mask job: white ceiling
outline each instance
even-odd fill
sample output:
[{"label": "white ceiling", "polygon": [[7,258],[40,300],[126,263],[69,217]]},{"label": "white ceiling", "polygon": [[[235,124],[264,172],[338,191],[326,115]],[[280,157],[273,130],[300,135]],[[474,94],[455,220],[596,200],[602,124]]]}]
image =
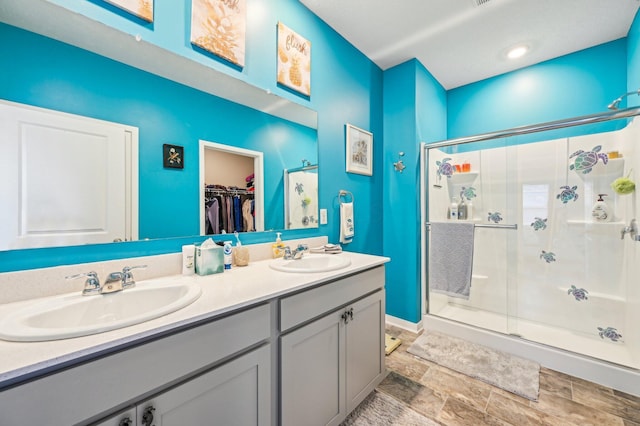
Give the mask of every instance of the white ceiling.
[{"label": "white ceiling", "polygon": [[[299,0],[307,7],[384,70],[416,57],[447,90],[620,38],[625,37],[640,5],[639,0]],[[508,49],[521,42],[530,45],[530,53],[516,60],[508,60],[505,55]]]}]

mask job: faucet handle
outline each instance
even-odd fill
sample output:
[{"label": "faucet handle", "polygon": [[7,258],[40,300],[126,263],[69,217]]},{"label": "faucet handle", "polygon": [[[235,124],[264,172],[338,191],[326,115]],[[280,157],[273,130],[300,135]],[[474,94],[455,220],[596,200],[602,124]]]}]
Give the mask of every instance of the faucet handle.
[{"label": "faucet handle", "polygon": [[131,271],[133,269],[143,269],[147,267],[147,265],[136,265],[138,266],[133,266],[131,267],[125,266],[122,271],[123,275],[123,289],[126,288],[131,288],[135,286],[135,281],[133,275]]},{"label": "faucet handle", "polygon": [[94,270],[89,272],[66,276],[65,279],[75,279],[85,277],[87,278],[82,293],[83,296],[95,294],[100,294],[101,288],[98,276]]},{"label": "faucet handle", "polygon": [[293,257],[291,250],[292,249],[288,246],[285,246],[284,249],[284,254],[283,258],[286,260],[291,260]]},{"label": "faucet handle", "polygon": [[636,219],[632,219],[630,222],[629,226],[625,226],[621,231],[621,239],[624,239],[625,234],[629,234],[631,239],[634,241],[640,241],[638,237],[640,235],[637,224]]}]

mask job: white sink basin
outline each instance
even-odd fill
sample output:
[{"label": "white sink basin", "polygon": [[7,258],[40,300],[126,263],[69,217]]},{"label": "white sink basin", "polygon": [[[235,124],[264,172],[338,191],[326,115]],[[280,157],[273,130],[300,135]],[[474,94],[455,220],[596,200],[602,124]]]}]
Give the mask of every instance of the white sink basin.
[{"label": "white sink basin", "polygon": [[305,254],[301,259],[295,260],[289,260],[277,259],[268,264],[272,269],[284,272],[301,273],[311,273],[332,271],[344,268],[351,264],[350,258],[342,254]]},{"label": "white sink basin", "polygon": [[198,299],[201,294],[201,288],[193,283],[138,283],[136,287],[115,293],[101,295],[83,296],[81,294],[63,295],[36,301],[27,305],[7,318],[0,318],[0,339],[14,341],[49,341],[95,334],[128,326],[163,316],[183,308]]}]

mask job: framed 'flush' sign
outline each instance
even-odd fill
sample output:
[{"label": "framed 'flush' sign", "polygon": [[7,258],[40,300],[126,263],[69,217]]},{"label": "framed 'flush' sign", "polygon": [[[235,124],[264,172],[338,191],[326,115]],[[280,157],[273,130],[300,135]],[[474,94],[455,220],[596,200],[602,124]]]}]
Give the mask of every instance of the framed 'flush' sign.
[{"label": "framed 'flush' sign", "polygon": [[282,23],[278,23],[278,39],[277,82],[306,96],[310,96],[311,47],[311,43],[307,40],[296,33]]}]

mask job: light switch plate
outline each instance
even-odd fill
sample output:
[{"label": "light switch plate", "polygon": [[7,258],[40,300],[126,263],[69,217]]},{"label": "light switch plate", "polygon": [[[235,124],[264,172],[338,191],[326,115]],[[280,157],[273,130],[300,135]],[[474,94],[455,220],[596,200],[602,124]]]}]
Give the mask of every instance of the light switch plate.
[{"label": "light switch plate", "polygon": [[326,225],[327,223],[327,209],[320,209],[320,224],[322,225]]}]

